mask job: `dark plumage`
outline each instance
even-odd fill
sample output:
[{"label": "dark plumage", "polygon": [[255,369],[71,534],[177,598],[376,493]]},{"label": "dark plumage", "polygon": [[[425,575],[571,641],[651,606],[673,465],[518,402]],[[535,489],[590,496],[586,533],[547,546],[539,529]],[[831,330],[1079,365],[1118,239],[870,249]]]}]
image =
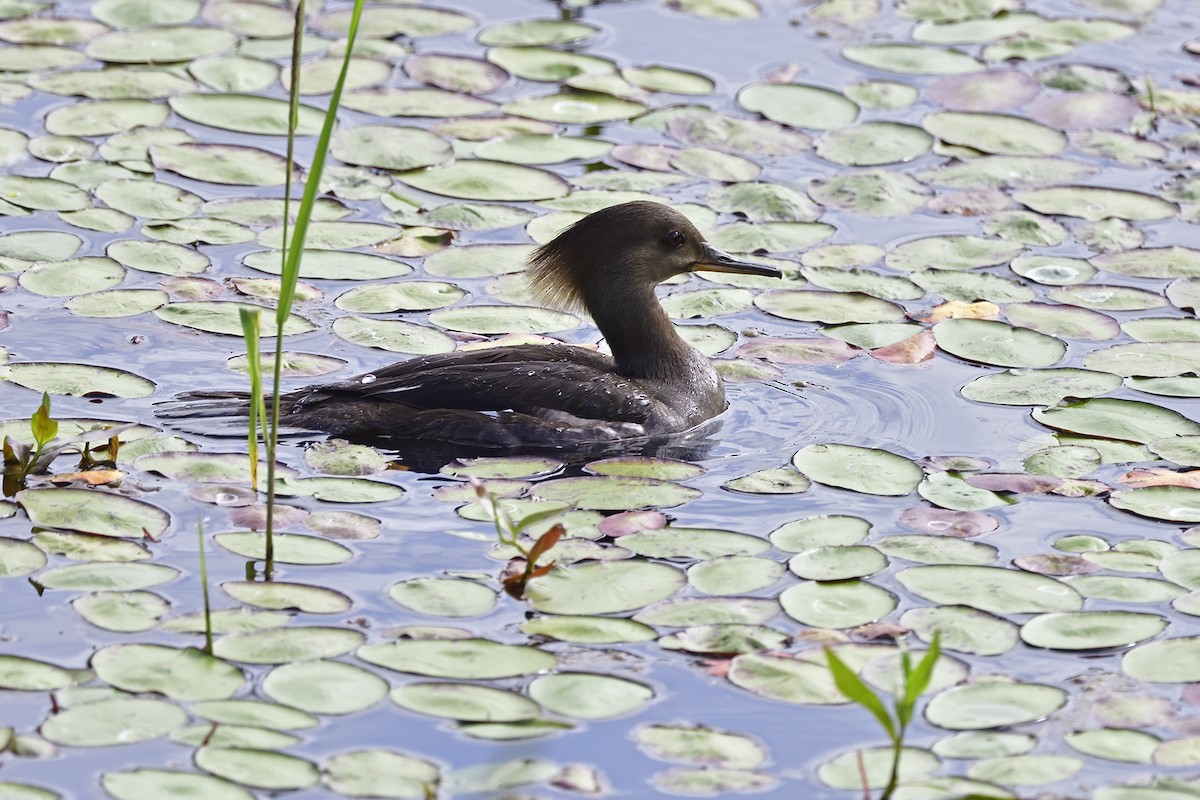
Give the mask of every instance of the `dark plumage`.
[{"label": "dark plumage", "polygon": [[[281,397],[285,426],[359,439],[399,442],[441,443],[473,449],[516,450],[584,445],[681,433],[717,416],[725,407],[723,386],[708,360],[679,337],[654,294],[655,285],[675,275],[699,269],[776,276],[775,268],[739,261],[711,247],[685,217],[667,206],[649,202],[631,202],[604,209],[582,219],[531,254],[527,274],[531,289],[550,305],[587,311],[607,341],[613,358],[590,349],[568,345],[522,345],[436,355],[406,360],[342,382],[298,390]],[[166,413],[174,418],[229,416],[233,395],[191,395],[184,399],[208,399]]]}]

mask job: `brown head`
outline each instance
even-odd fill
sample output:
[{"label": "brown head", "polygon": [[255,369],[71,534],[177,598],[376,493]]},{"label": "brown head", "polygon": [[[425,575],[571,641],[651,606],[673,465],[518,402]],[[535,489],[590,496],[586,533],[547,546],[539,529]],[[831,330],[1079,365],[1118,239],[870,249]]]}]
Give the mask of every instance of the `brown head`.
[{"label": "brown head", "polygon": [[618,298],[638,296],[674,275],[697,270],[732,272],[779,277],[779,271],[772,267],[740,261],[708,244],[697,228],[683,215],[666,205],[644,201],[634,201],[609,207],[588,215],[536,250],[528,260],[527,276],[531,289],[549,304],[566,309],[586,309],[595,316],[597,304]]}]

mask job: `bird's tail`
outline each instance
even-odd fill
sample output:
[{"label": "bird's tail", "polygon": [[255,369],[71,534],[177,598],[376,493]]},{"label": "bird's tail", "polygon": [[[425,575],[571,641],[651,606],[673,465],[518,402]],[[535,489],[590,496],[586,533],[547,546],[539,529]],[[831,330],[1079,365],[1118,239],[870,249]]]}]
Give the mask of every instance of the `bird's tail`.
[{"label": "bird's tail", "polygon": [[[182,393],[171,400],[164,401],[156,406],[154,412],[159,419],[169,421],[171,427],[190,433],[218,437],[245,436],[248,432],[248,423],[251,404],[251,393],[236,391],[196,391]],[[295,404],[295,400],[285,393],[281,398],[281,417],[286,419]],[[272,398],[266,397],[266,406],[269,412]]]}]

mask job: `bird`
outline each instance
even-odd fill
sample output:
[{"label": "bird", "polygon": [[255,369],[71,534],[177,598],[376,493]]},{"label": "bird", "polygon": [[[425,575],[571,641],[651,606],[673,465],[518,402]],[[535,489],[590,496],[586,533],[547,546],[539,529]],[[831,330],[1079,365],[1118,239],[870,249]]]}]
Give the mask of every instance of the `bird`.
[{"label": "bird", "polygon": [[[447,453],[457,446],[475,452],[521,452],[590,447],[683,434],[715,418],[727,407],[723,385],[710,360],[681,338],[655,295],[655,286],[674,276],[701,270],[781,278],[781,272],[773,266],[743,261],[712,246],[684,215],[662,202],[636,201],[606,207],[582,218],[531,253],[524,271],[532,294],[554,308],[587,312],[606,341],[611,357],[591,348],[564,343],[522,344],[432,355],[402,361],[340,382],[313,386],[281,395],[281,422],[286,428],[320,432],[351,440],[388,443],[438,444]],[[220,416],[231,394],[192,393],[182,398],[216,401],[217,407],[191,408],[174,416]]]}]

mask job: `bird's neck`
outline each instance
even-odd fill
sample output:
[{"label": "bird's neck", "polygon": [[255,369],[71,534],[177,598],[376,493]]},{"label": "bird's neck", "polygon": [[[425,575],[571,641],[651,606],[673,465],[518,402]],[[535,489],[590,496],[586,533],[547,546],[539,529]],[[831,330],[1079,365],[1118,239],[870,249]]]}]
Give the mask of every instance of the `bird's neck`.
[{"label": "bird's neck", "polygon": [[652,286],[608,287],[602,302],[589,304],[589,311],[596,325],[605,338],[611,351],[619,374],[632,378],[679,379],[690,375],[695,369],[696,353],[678,334],[658,301]]}]

